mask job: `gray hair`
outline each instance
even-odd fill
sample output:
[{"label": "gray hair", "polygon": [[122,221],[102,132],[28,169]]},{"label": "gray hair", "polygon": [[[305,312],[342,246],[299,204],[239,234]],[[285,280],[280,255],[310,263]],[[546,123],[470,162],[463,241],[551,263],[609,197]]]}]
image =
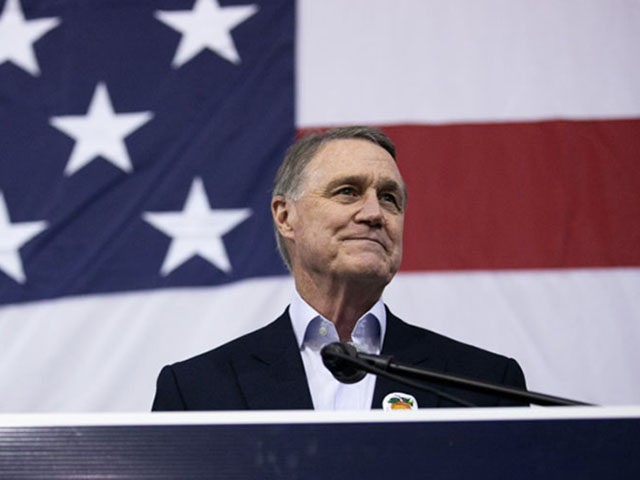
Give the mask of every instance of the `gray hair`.
[{"label": "gray hair", "polygon": [[[305,170],[307,166],[321,148],[327,143],[335,140],[352,139],[361,139],[369,141],[379,146],[385,150],[396,160],[396,151],[395,146],[389,137],[377,128],[365,126],[337,127],[323,132],[309,134],[301,138],[290,146],[275,176],[272,198],[276,196],[282,196],[287,199],[298,200],[301,193],[301,187]],[[274,223],[274,227],[277,246],[280,254],[287,267],[291,268],[290,258],[283,239]]]}]

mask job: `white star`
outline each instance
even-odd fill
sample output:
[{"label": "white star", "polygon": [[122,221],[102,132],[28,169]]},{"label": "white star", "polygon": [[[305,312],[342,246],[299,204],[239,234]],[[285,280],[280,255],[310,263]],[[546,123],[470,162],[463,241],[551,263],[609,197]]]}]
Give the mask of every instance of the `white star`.
[{"label": "white star", "polygon": [[60,22],[59,18],[43,18],[26,21],[18,0],[7,0],[0,18],[0,64],[10,61],[35,76],[40,75],[40,70],[33,49],[33,44],[49,31],[57,26]]},{"label": "white star", "polygon": [[211,209],[207,197],[202,180],[197,176],[193,181],[183,209],[179,212],[147,212],[143,214],[144,220],[173,239],[161,268],[161,273],[164,277],[195,255],[199,255],[227,274],[232,268],[223,242],[221,237],[252,215],[251,209]]},{"label": "white star", "polygon": [[115,114],[105,83],[99,83],[96,88],[86,115],[72,115],[52,117],[49,123],[77,141],[64,171],[65,175],[70,176],[96,158],[101,156],[125,172],[131,172],[133,168],[124,142],[125,138],[139,128],[153,117],[152,112],[121,113]]},{"label": "white star", "polygon": [[182,37],[172,63],[173,68],[178,68],[190,60],[207,47],[230,62],[238,65],[241,61],[230,32],[238,25],[256,13],[259,9],[257,5],[244,5],[220,7],[217,0],[196,0],[193,9],[189,11],[155,11],[155,17],[170,27],[182,33]]},{"label": "white star", "polygon": [[26,278],[18,250],[25,244],[47,227],[47,222],[43,221],[12,223],[10,221],[5,201],[2,193],[0,190],[0,269],[19,283],[26,283]]}]

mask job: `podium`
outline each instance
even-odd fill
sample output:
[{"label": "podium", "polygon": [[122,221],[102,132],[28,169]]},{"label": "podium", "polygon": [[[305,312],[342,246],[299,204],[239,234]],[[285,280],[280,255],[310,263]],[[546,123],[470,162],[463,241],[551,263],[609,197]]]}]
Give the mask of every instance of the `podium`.
[{"label": "podium", "polygon": [[291,411],[57,415],[0,415],[0,478],[14,479],[41,478],[53,479],[116,478],[138,479],[159,478],[184,479],[290,479],[479,478],[501,479],[640,478],[640,407],[549,407],[545,408],[444,409],[410,411],[325,412]]}]

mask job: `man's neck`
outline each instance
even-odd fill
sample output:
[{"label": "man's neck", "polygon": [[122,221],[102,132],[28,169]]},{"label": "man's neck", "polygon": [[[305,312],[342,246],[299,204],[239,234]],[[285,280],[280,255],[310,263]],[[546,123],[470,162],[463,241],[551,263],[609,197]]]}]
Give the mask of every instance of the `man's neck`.
[{"label": "man's neck", "polygon": [[335,282],[309,281],[312,279],[302,279],[296,278],[296,288],[300,296],[312,307],[325,318],[331,321],[335,326],[341,341],[351,341],[351,334],[356,323],[379,299],[385,286],[373,285],[369,282]]}]

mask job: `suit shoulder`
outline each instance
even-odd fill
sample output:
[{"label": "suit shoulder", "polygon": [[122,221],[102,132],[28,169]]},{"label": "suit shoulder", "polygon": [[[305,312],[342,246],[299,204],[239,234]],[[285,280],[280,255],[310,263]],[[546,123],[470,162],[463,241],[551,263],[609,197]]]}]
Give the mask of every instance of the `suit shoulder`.
[{"label": "suit shoulder", "polygon": [[498,360],[508,360],[508,357],[447,336],[428,329],[407,323],[400,319],[396,318],[409,333],[416,343],[421,343],[426,348],[431,349],[439,354],[446,354],[449,356],[469,355],[478,357],[491,358]]},{"label": "suit shoulder", "polygon": [[190,358],[174,363],[171,366],[174,370],[181,371],[206,368],[216,365],[227,364],[234,359],[247,353],[255,350],[275,336],[282,335],[281,331],[285,329],[289,319],[287,312],[279,317],[279,318],[260,328],[239,337],[219,346]]},{"label": "suit shoulder", "polygon": [[[398,355],[398,361],[410,362],[423,368],[500,385],[506,385],[519,388],[526,388],[526,382],[521,368],[514,359],[449,337],[405,322],[391,315],[387,327],[387,336],[391,336],[386,354]],[[461,398],[467,398],[472,404],[481,406],[522,405],[521,403],[487,394],[473,393],[458,387],[448,386],[444,388],[450,393]]]},{"label": "suit shoulder", "polygon": [[400,333],[397,332],[393,335],[400,335],[404,342],[410,343],[409,349],[415,358],[422,357],[436,359],[439,364],[449,372],[471,377],[499,383],[507,382],[517,386],[524,385],[524,375],[518,362],[512,358],[469,344],[418,326],[412,325],[392,316],[392,322]]}]

